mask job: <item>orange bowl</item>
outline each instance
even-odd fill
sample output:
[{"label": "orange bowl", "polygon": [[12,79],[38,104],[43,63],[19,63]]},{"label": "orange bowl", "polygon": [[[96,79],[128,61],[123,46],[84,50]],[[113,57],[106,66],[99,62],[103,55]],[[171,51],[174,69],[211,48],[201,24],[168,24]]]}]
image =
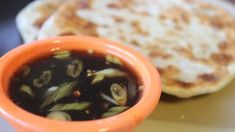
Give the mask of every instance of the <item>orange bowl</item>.
[{"label": "orange bowl", "polygon": [[[145,58],[136,51],[121,44],[107,40],[84,36],[68,36],[64,37],[60,37],[37,41],[24,45],[18,47],[9,52],[0,59],[0,115],[6,120],[18,131],[41,131],[45,132],[60,131],[66,131],[75,132],[79,131],[94,132],[100,131],[104,132],[108,131],[113,132],[119,132],[132,131],[134,127],[142,121],[153,111],[159,100],[161,92],[161,84],[159,74],[154,66]],[[110,54],[120,58],[136,75],[143,85],[142,93],[140,98],[138,102],[132,107],[126,111],[117,115],[108,118],[88,121],[78,121],[66,122],[62,121],[52,120],[32,114],[22,109],[12,102],[9,97],[8,93],[8,89],[9,81],[11,77],[22,65],[35,59],[43,55],[49,54],[55,50],[92,50],[98,53]]]}]

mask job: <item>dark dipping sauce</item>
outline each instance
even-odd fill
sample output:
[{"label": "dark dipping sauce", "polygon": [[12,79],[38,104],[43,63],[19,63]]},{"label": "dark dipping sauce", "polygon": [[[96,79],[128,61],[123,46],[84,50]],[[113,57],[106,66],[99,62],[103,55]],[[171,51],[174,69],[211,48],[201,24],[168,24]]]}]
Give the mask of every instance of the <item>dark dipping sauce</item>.
[{"label": "dark dipping sauce", "polygon": [[109,117],[120,113],[128,109],[132,106],[136,104],[140,96],[140,92],[139,88],[140,84],[136,77],[127,66],[123,65],[119,59],[113,56],[77,51],[57,51],[48,56],[42,57],[26,64],[19,69],[11,78],[9,86],[9,91],[10,97],[16,105],[32,113],[52,119],[71,121],[76,121],[91,120]]}]

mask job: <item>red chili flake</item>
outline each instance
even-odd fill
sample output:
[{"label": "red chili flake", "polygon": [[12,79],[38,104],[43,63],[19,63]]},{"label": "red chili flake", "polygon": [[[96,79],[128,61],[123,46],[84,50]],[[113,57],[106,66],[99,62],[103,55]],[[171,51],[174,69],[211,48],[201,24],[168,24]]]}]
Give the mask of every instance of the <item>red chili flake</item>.
[{"label": "red chili flake", "polygon": [[73,94],[75,97],[79,97],[81,94],[79,90],[77,90],[73,92]]}]

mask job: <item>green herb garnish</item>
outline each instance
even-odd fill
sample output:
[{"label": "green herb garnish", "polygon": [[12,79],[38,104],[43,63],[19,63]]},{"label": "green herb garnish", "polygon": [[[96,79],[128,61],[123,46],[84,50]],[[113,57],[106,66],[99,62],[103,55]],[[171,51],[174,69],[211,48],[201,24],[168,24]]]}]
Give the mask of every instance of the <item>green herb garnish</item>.
[{"label": "green herb garnish", "polygon": [[52,72],[49,70],[45,71],[43,71],[40,77],[36,79],[33,80],[33,85],[38,88],[40,88],[46,84],[50,82],[52,76]]},{"label": "green herb garnish", "polygon": [[85,110],[90,107],[91,103],[89,102],[74,102],[76,103],[61,104],[57,104],[50,109],[49,111],[60,111],[75,110]]},{"label": "green herb garnish", "polygon": [[43,108],[48,105],[52,103],[55,103],[61,99],[67,96],[72,93],[73,88],[76,84],[76,82],[72,81],[74,82],[68,82],[61,84],[57,90],[56,90],[45,99],[40,107],[41,108]]},{"label": "green herb garnish", "polygon": [[72,63],[67,66],[67,75],[74,78],[78,77],[82,71],[83,67],[83,64],[80,60],[76,59],[77,60],[73,60]]},{"label": "green herb garnish", "polygon": [[34,96],[34,94],[31,88],[27,85],[23,84],[20,88],[20,91],[27,94],[29,96],[33,98]]},{"label": "green herb garnish", "polygon": [[127,101],[127,93],[126,86],[121,84],[113,83],[110,88],[111,92],[111,93],[113,97],[118,103],[118,104],[122,106],[125,105],[126,105]]},{"label": "green herb garnish", "polygon": [[117,107],[113,107],[108,110],[108,111],[103,114],[102,113],[102,118],[110,117],[111,116],[116,115],[128,109],[130,107],[126,106],[115,106]]},{"label": "green herb garnish", "polygon": [[56,120],[67,121],[71,121],[72,120],[70,115],[64,112],[60,111],[52,111],[54,112],[50,112],[47,116],[47,118]]},{"label": "green herb garnish", "polygon": [[61,50],[63,51],[55,51],[53,54],[55,55],[53,57],[57,59],[64,60],[68,59],[70,57],[71,53],[72,52],[65,50]]},{"label": "green herb garnish", "polygon": [[92,79],[92,84],[95,84],[100,82],[106,77],[120,77],[127,76],[126,73],[117,69],[111,68],[106,68],[108,69],[101,70],[94,73],[90,73],[91,75],[89,76],[94,76],[93,81]]}]

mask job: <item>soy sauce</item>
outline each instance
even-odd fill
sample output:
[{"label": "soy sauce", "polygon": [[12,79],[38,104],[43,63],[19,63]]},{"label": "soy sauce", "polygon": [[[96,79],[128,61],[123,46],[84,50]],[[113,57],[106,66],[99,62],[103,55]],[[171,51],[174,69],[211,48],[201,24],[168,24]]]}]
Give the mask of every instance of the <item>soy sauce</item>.
[{"label": "soy sauce", "polygon": [[[128,109],[137,103],[141,92],[138,88],[141,84],[136,77],[127,66],[126,66],[116,57],[109,55],[100,54],[77,51],[58,51],[53,54],[36,59],[22,66],[12,77],[9,84],[9,95],[13,102],[20,107],[32,113],[49,118],[61,120],[76,121],[92,120],[109,117],[120,113]],[[58,94],[59,93],[59,89],[66,92]],[[59,114],[60,117],[50,117]],[[49,100],[53,98],[53,101]]]}]

